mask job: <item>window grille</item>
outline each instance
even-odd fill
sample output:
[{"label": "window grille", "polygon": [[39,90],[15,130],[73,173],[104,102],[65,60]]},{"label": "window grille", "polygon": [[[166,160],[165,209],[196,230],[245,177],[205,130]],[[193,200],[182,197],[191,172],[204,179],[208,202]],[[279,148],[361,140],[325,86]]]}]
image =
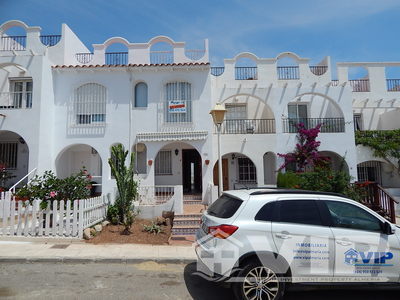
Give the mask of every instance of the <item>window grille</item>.
[{"label": "window grille", "polygon": [[4,164],[7,170],[8,169],[16,169],[17,167],[18,147],[18,143],[16,142],[1,142],[0,145],[0,164]]},{"label": "window grille", "polygon": [[243,183],[248,182],[255,183],[256,181],[256,168],[252,161],[249,158],[245,157],[239,157],[238,159],[239,179],[239,183]]},{"label": "window grille", "polygon": [[168,83],[164,86],[166,87],[165,91],[166,105],[165,114],[165,118],[166,122],[176,123],[185,122],[192,122],[192,112],[191,89],[191,84],[186,82],[175,82],[171,83]]},{"label": "window grille", "polygon": [[80,86],[75,92],[74,105],[74,110],[76,118],[76,124],[82,125],[85,124],[105,124],[106,120],[106,89],[104,86],[94,83],[91,83]]},{"label": "window grille", "polygon": [[155,159],[155,175],[172,175],[172,157],[171,153],[173,153],[169,150],[160,150]]},{"label": "window grille", "polygon": [[368,162],[364,162],[357,165],[357,171],[358,181],[361,182],[369,181],[376,182],[380,184],[382,184],[381,165],[382,164],[378,161],[366,161]]}]

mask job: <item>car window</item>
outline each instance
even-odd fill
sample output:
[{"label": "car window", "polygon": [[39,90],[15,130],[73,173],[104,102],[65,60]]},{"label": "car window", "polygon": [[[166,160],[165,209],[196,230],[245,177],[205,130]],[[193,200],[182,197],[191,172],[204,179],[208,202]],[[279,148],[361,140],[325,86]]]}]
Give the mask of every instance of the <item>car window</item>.
[{"label": "car window", "polygon": [[214,216],[220,218],[229,218],[233,216],[243,202],[242,200],[224,194],[219,198],[208,208],[207,212],[209,215]]},{"label": "car window", "polygon": [[313,200],[285,200],[283,201],[279,201],[279,222],[293,223],[315,225],[323,225],[323,224],[316,202]]},{"label": "car window", "polygon": [[336,201],[325,201],[331,216],[334,227],[338,227],[371,231],[381,231],[381,224],[380,220],[363,209],[359,207],[349,203]]},{"label": "car window", "polygon": [[275,211],[276,203],[278,202],[274,201],[266,204],[258,211],[255,217],[255,220],[258,221],[274,221],[274,217],[276,214],[276,209]]}]

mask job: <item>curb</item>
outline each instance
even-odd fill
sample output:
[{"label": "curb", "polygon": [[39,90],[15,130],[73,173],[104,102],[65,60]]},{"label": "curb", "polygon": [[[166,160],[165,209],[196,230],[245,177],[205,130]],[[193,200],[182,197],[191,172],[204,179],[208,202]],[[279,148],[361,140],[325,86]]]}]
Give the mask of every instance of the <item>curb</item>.
[{"label": "curb", "polygon": [[166,264],[189,264],[197,261],[196,259],[182,258],[126,258],[84,258],[62,257],[51,257],[53,258],[45,257],[28,258],[14,257],[0,257],[0,263],[68,263],[72,264],[89,263],[95,263],[114,264],[112,263],[121,264],[136,264],[144,262],[152,261],[157,263]]}]

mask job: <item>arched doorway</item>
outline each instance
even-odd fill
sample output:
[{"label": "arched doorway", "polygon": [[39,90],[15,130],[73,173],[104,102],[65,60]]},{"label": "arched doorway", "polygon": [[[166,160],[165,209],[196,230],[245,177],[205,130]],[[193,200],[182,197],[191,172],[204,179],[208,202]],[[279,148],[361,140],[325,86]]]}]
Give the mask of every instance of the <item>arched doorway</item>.
[{"label": "arched doorway", "polygon": [[[2,175],[0,179],[0,187],[6,190],[11,187],[26,175],[28,174],[29,156],[29,148],[25,140],[18,134],[14,132],[4,130],[0,132],[0,174]],[[26,180],[20,184],[22,185],[26,184]]]},{"label": "arched doorway", "polygon": [[75,144],[67,147],[59,154],[56,160],[56,172],[57,176],[61,178],[65,178],[69,176],[78,172],[83,169],[87,170],[92,177],[92,186],[95,188],[94,193],[101,194],[102,190],[102,160],[99,154],[96,149],[88,145],[84,144]]},{"label": "arched doorway", "polygon": [[[235,152],[229,153],[222,156],[222,174],[223,190],[228,190],[244,188],[248,188],[257,186],[256,166],[250,158],[243,154]],[[218,176],[218,161],[214,164],[213,173],[213,179],[214,185],[219,186]]]}]

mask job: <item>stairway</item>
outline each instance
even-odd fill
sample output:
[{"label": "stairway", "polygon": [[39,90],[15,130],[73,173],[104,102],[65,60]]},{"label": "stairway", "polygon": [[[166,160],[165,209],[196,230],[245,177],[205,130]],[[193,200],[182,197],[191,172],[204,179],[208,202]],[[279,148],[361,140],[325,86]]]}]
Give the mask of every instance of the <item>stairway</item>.
[{"label": "stairway", "polygon": [[183,195],[184,210],[184,214],[175,214],[173,224],[170,240],[170,244],[177,245],[189,245],[195,241],[195,235],[200,226],[200,222],[203,211],[205,207],[202,203],[202,199],[201,195],[194,194],[196,195]]}]

